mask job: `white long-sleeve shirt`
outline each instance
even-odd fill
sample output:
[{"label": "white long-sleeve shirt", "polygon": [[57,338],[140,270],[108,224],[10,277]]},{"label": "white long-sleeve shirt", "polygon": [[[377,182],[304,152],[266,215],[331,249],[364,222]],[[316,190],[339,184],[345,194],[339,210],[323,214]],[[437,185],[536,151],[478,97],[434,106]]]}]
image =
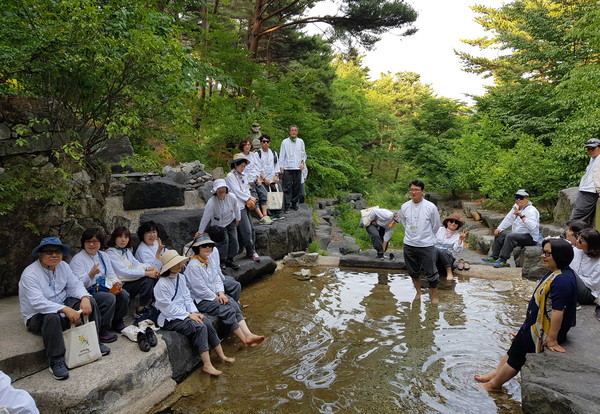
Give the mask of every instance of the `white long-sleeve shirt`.
[{"label": "white long-sleeve shirt", "polygon": [[[96,255],[91,256],[84,250],[82,250],[74,256],[69,264],[70,267],[74,274],[84,285],[86,289],[88,289],[96,284],[101,279],[105,278],[105,286],[110,289],[113,285],[119,281],[112,267],[111,261],[106,253],[102,251],[98,251]],[[99,273],[95,275],[94,279],[90,279],[89,273],[95,264],[98,264]]]},{"label": "white long-sleeve shirt", "polygon": [[[162,268],[162,264],[161,260],[156,258],[156,254],[158,249],[158,242],[159,241],[155,240],[152,246],[148,246],[143,240],[139,245],[136,251],[134,256],[136,260],[141,263],[146,263],[152,267],[156,267],[160,272]],[[168,249],[164,248],[163,247],[161,255]]]},{"label": "white long-sleeve shirt", "polygon": [[190,295],[190,292],[186,284],[186,279],[183,274],[179,273],[175,276],[167,276],[159,278],[154,288],[155,301],[154,305],[160,312],[157,322],[160,327],[164,326],[165,321],[178,320],[184,320],[191,313],[199,313]]},{"label": "white long-sleeve shirt", "polygon": [[24,316],[24,322],[39,313],[45,314],[56,313],[65,307],[64,302],[67,297],[71,297],[79,299],[89,295],[83,284],[73,273],[70,267],[66,262],[62,261],[57,265],[54,272],[42,267],[39,260],[37,260],[24,269],[19,282],[19,301],[22,315]]},{"label": "white long-sleeve shirt", "polygon": [[395,226],[391,225],[394,219],[394,213],[390,210],[378,208],[373,208],[370,213],[369,218],[370,222],[376,221],[377,225],[381,227],[386,229],[384,234],[383,241],[389,241],[395,228]]},{"label": "white long-sleeve shirt", "polygon": [[269,149],[265,152],[260,148],[255,155],[255,157],[259,170],[264,176],[264,177],[270,181],[274,179],[276,174],[279,174],[280,168],[279,157],[277,157],[273,150]]},{"label": "white long-sleeve shirt", "polygon": [[306,154],[304,142],[301,138],[296,138],[295,142],[288,138],[284,139],[281,145],[279,163],[281,168],[285,170],[301,170],[301,163],[306,161]]},{"label": "white long-sleeve shirt", "polygon": [[241,219],[240,209],[238,205],[236,197],[234,195],[227,193],[224,199],[220,200],[216,194],[208,200],[203,213],[198,230],[199,234],[205,232],[206,228],[211,225],[216,225],[220,227],[225,227],[231,223],[234,219],[239,222]]},{"label": "white long-sleeve shirt", "polygon": [[600,258],[591,258],[584,253],[582,249],[574,248],[574,257],[570,265],[573,270],[585,285],[587,287],[591,290],[593,296],[597,298],[600,294]]},{"label": "white long-sleeve shirt", "polygon": [[600,155],[595,158],[591,158],[586,169],[585,173],[580,181],[579,187],[579,191],[587,192],[596,193],[596,189],[593,176],[593,171],[599,168]]},{"label": "white long-sleeve shirt", "polygon": [[219,262],[215,261],[209,259],[207,264],[203,263],[199,260],[192,258],[184,272],[190,291],[192,299],[197,303],[203,300],[213,301],[219,292],[224,292],[224,287],[219,266]]},{"label": "white long-sleeve shirt", "polygon": [[539,221],[540,215],[538,210],[530,202],[520,211],[524,216],[524,220],[513,213],[515,206],[518,210],[518,205],[515,203],[509,212],[502,221],[498,227],[498,229],[502,231],[511,228],[511,231],[515,233],[529,233],[534,241],[538,241],[539,231]]},{"label": "white long-sleeve shirt", "polygon": [[107,248],[107,254],[110,259],[113,269],[121,282],[135,281],[145,276],[145,271],[149,266],[145,263],[140,263],[133,255],[129,249],[124,253],[113,247]]},{"label": "white long-sleeve shirt", "polygon": [[401,208],[401,221],[405,228],[404,244],[414,247],[427,247],[435,245],[435,235],[441,224],[438,210],[435,205],[427,200],[423,199],[420,203],[415,203],[411,200],[404,203]]},{"label": "white long-sleeve shirt", "polygon": [[454,232],[451,236],[447,237],[446,232],[446,228],[442,226],[438,230],[436,234],[436,240],[435,247],[446,250],[450,252],[454,257],[454,255],[463,251],[464,247],[464,242],[460,245],[458,244],[460,239],[460,234],[458,231],[454,231]]},{"label": "white long-sleeve shirt", "polygon": [[234,169],[227,174],[226,179],[226,183],[229,189],[230,193],[235,196],[237,204],[238,210],[243,209],[247,200],[251,197],[250,189],[249,189],[247,176],[243,173],[241,174]]},{"label": "white long-sleeve shirt", "polygon": [[254,152],[249,152],[248,156],[240,152],[238,155],[248,159],[249,162],[244,169],[244,173],[248,179],[248,182],[252,183],[257,180],[255,179],[260,176],[260,170],[258,164],[258,155]]}]

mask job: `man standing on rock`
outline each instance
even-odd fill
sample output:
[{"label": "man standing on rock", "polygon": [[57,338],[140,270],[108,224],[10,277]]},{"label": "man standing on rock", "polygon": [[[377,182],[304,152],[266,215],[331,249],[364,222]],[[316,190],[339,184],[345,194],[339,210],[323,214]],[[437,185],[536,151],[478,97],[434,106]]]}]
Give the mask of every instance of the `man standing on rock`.
[{"label": "man standing on rock", "polygon": [[288,213],[290,208],[294,210],[299,210],[298,203],[301,190],[301,177],[305,164],[306,158],[306,154],[304,142],[301,138],[298,138],[298,126],[292,125],[289,130],[289,137],[283,140],[280,150],[280,158],[279,162],[284,194],[284,213]]},{"label": "man standing on rock", "polygon": [[598,154],[600,156],[600,140],[596,138],[592,138],[585,143],[585,147],[590,158],[586,171],[579,184],[579,191],[571,215],[570,220],[582,220],[591,225],[595,212],[597,203],[599,196],[594,181],[594,171],[600,167]]},{"label": "man standing on rock", "polygon": [[529,194],[525,189],[520,189],[515,194],[515,203],[512,208],[494,232],[495,237],[492,249],[492,254],[486,258],[481,259],[485,262],[494,262],[494,267],[498,268],[510,266],[507,262],[515,246],[526,246],[535,245],[539,234],[539,211],[534,207],[529,199]]},{"label": "man standing on rock", "polygon": [[372,241],[373,246],[377,252],[377,258],[383,258],[388,246],[389,241],[396,226],[396,224],[400,222],[400,210],[394,212],[386,209],[373,208],[370,213],[369,218],[370,224],[365,228]]},{"label": "man standing on rock", "polygon": [[436,306],[439,302],[437,285],[440,278],[435,263],[435,235],[441,224],[438,209],[434,204],[424,199],[424,183],[416,179],[409,184],[411,200],[403,204],[400,211],[400,220],[404,226],[405,230],[403,254],[406,265],[416,290],[415,300],[419,300],[421,296],[421,285],[420,272],[422,268],[429,283],[431,302]]}]

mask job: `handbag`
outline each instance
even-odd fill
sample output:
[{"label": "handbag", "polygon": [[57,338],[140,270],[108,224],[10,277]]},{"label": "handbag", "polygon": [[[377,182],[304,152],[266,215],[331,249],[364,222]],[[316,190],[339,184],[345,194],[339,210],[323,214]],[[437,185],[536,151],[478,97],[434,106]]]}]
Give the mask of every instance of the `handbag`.
[{"label": "handbag", "polygon": [[268,191],[267,196],[267,208],[270,210],[281,210],[283,206],[283,192],[279,191],[278,190],[277,185],[276,187],[276,191],[271,191],[270,186],[267,186]]},{"label": "handbag", "polygon": [[93,362],[101,357],[95,321],[89,321],[88,315],[84,315],[84,324],[77,326],[71,324],[71,328],[63,332],[63,336],[66,350],[65,355],[65,363],[69,369]]},{"label": "handbag", "polygon": [[361,216],[361,220],[359,224],[359,227],[366,227],[371,224],[370,218],[370,214],[373,209],[378,208],[380,207],[378,206],[368,208],[360,210]]}]

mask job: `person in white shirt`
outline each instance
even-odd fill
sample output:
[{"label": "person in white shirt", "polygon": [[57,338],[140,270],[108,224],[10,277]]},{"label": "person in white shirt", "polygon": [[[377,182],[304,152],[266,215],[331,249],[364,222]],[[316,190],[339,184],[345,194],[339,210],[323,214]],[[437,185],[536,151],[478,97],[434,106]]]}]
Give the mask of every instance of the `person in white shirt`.
[{"label": "person in white shirt", "polygon": [[446,280],[450,281],[454,279],[452,269],[455,259],[455,255],[464,250],[464,240],[468,233],[464,229],[462,233],[457,232],[464,224],[458,215],[452,214],[443,220],[442,225],[438,230],[436,234],[436,265],[439,273],[446,274]]},{"label": "person in white shirt", "polygon": [[122,288],[128,292],[131,300],[139,295],[137,313],[140,316],[150,309],[153,299],[153,288],[159,273],[158,269],[146,263],[140,263],[133,255],[130,249],[132,246],[131,234],[128,228],[123,226],[119,226],[114,229],[107,244],[109,247],[106,251],[110,259],[114,271],[123,284]]},{"label": "person in white shirt", "polygon": [[101,322],[99,338],[102,343],[109,343],[117,340],[117,335],[113,334],[110,330],[121,332],[125,327],[123,320],[126,315],[129,301],[129,293],[121,289],[121,285],[112,267],[110,259],[106,253],[99,250],[104,247],[105,236],[102,230],[97,228],[92,228],[84,231],[81,238],[82,250],[74,256],[69,264],[75,276],[81,280],[85,287],[97,302],[101,315]]},{"label": "person in white shirt", "polygon": [[234,299],[238,304],[241,294],[241,283],[231,276],[223,274],[218,247],[220,243],[222,243],[225,237],[226,233],[224,228],[217,226],[210,226],[206,228],[206,232],[209,236],[216,244],[217,248],[215,248],[208,259],[219,264],[219,273],[223,283],[226,294]]},{"label": "person in white shirt", "polygon": [[306,159],[306,152],[304,142],[301,138],[297,138],[299,129],[296,125],[292,125],[289,130],[289,137],[283,140],[280,150],[280,172],[282,176],[282,180],[284,195],[284,213],[289,212],[290,208],[294,210],[299,210],[298,204],[301,190],[301,173],[304,168]]},{"label": "person in white shirt", "polygon": [[595,214],[596,206],[599,197],[597,189],[594,182],[594,172],[600,168],[599,159],[600,161],[600,139],[592,138],[585,143],[585,147],[590,158],[586,171],[579,184],[579,191],[569,220],[582,220],[590,224]]},{"label": "person in white shirt", "polygon": [[236,359],[227,357],[224,353],[220,343],[220,339],[211,323],[203,323],[204,315],[199,313],[190,295],[185,276],[180,273],[182,264],[186,262],[189,258],[178,255],[174,250],[168,250],[161,258],[163,271],[154,288],[154,295],[156,299],[155,306],[160,312],[157,321],[158,326],[164,329],[178,332],[190,339],[200,355],[203,363],[203,371],[213,375],[219,375],[223,372],[216,369],[210,360],[209,349],[214,349],[221,361],[233,363]]},{"label": "person in white shirt", "polygon": [[529,194],[525,189],[520,189],[515,194],[515,203],[512,208],[494,232],[495,237],[491,255],[482,259],[485,262],[493,262],[495,268],[506,267],[510,265],[507,262],[513,250],[517,246],[527,246],[536,245],[539,234],[539,222],[540,216],[539,212],[532,204],[529,198]]},{"label": "person in white shirt", "polygon": [[160,258],[163,253],[167,250],[163,244],[159,236],[157,224],[151,220],[140,224],[137,231],[138,238],[140,242],[134,256],[140,263],[146,263],[156,268],[160,271],[162,268],[162,264]]},{"label": "person in white shirt", "polygon": [[15,388],[11,385],[11,378],[0,370],[0,414],[39,414],[39,411],[33,398],[27,391]]},{"label": "person in white shirt", "polygon": [[[44,346],[50,365],[50,369],[55,379],[61,380],[69,378],[69,372],[65,364],[64,357],[66,351],[62,332],[74,324],[80,321],[82,315],[89,315],[89,319],[96,323],[96,330],[100,329],[100,312],[95,301],[89,294],[82,283],[73,273],[67,263],[62,260],[70,251],[70,247],[64,244],[56,237],[45,237],[33,250],[31,255],[37,260],[24,269],[19,282],[19,300],[21,312],[28,330],[42,335]],[[103,355],[110,353],[110,348],[99,342],[100,349]]]},{"label": "person in white shirt", "polygon": [[574,250],[574,257],[570,266],[575,273],[577,282],[578,298],[578,302],[583,305],[594,304],[600,305],[600,299],[598,299],[600,292],[600,233],[596,230],[591,228],[587,228],[580,231],[576,240],[576,247]]},{"label": "person in white shirt", "polygon": [[435,235],[440,226],[440,219],[437,207],[432,203],[424,199],[424,183],[419,180],[414,180],[409,185],[411,200],[403,204],[400,211],[400,219],[405,229],[403,253],[408,272],[412,279],[416,292],[415,300],[421,300],[421,285],[420,272],[422,268],[429,283],[430,295],[432,304],[437,305],[439,302],[437,285],[439,281],[439,275],[435,263],[436,252],[435,243]]},{"label": "person in white shirt", "polygon": [[400,211],[392,211],[385,209],[377,208],[373,208],[370,213],[369,218],[370,224],[365,228],[370,237],[374,248],[377,253],[377,258],[383,258],[388,246],[389,241],[396,226],[400,221]]},{"label": "person in white shirt", "polygon": [[[269,135],[265,134],[260,136],[260,142],[261,148],[255,153],[255,159],[258,163],[258,168],[260,172],[260,176],[268,190],[282,192],[282,187],[280,177],[279,157],[275,150],[270,149],[270,145],[271,139]],[[281,218],[280,213],[281,209],[275,209],[268,212],[273,220]]]},{"label": "person in white shirt", "polygon": [[267,215],[267,190],[260,176],[260,168],[258,164],[257,155],[254,151],[254,147],[251,140],[243,139],[238,146],[241,152],[240,155],[247,159],[248,163],[244,171],[247,178],[251,194],[257,201],[254,210],[260,219],[260,223],[265,224],[271,224],[272,222],[271,218]]},{"label": "person in white shirt", "polygon": [[217,226],[224,229],[224,237],[216,243],[221,263],[225,266],[237,270],[241,266],[233,261],[238,252],[238,239],[237,230],[241,217],[241,211],[238,206],[237,199],[234,195],[229,193],[228,185],[224,179],[218,179],[214,181],[212,190],[213,196],[208,200],[203,213],[196,236],[207,231],[210,226]]},{"label": "person in white shirt", "polygon": [[253,334],[244,319],[240,308],[236,301],[229,296],[225,294],[219,264],[209,259],[215,244],[206,233],[202,233],[191,246],[194,254],[184,272],[191,296],[199,312],[214,316],[220,320],[247,346],[255,346],[263,342],[266,337]]}]

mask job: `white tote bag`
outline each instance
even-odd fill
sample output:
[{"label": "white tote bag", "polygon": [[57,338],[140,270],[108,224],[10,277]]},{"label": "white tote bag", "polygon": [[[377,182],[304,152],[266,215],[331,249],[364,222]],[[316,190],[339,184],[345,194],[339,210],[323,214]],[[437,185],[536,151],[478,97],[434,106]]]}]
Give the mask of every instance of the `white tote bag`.
[{"label": "white tote bag", "polygon": [[378,206],[368,208],[360,210],[361,216],[361,222],[359,223],[359,227],[367,227],[371,222],[369,218],[370,218],[370,214],[373,209],[378,208],[380,207]]},{"label": "white tote bag", "polygon": [[87,314],[84,318],[84,324],[77,326],[71,324],[71,328],[63,332],[63,336],[66,349],[65,356],[65,362],[68,368],[72,368],[87,364],[96,360],[101,357],[95,321],[90,322]]},{"label": "white tote bag", "polygon": [[268,191],[267,198],[267,208],[270,210],[281,210],[283,205],[283,192],[279,191],[278,190],[277,185],[276,187],[277,191],[270,191],[270,186],[267,186]]}]

